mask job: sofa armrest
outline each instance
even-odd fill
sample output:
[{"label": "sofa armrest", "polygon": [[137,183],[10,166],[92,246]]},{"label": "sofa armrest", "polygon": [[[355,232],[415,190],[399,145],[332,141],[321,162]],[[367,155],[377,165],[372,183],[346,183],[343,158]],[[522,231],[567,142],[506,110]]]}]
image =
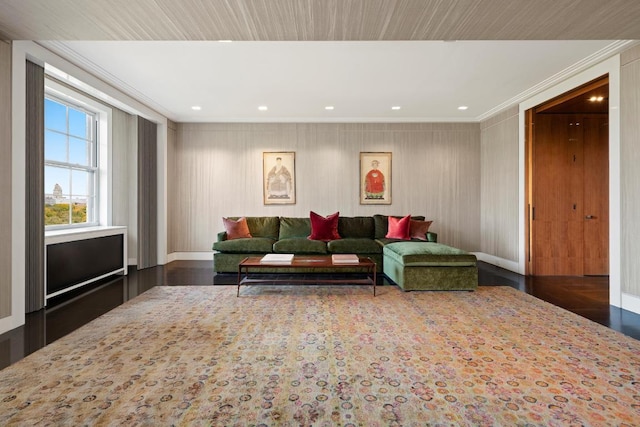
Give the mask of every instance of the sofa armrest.
[{"label": "sofa armrest", "polygon": [[217,235],[217,241],[219,242],[228,240],[227,239],[227,235],[226,231],[222,231],[224,232],[219,232]]},{"label": "sofa armrest", "polygon": [[428,242],[432,242],[437,243],[437,233],[432,232],[428,231],[426,235],[427,239]]}]

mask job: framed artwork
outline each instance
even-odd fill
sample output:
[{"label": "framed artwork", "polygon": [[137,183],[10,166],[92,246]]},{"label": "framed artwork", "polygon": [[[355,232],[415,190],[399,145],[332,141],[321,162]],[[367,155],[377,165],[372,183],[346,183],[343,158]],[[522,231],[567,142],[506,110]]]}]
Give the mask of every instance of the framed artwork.
[{"label": "framed artwork", "polygon": [[366,205],[369,204],[375,205],[380,204],[391,204],[391,191],[392,185],[391,178],[391,168],[392,152],[360,152],[360,204]]},{"label": "framed artwork", "polygon": [[263,152],[263,196],[265,205],[278,204],[296,204],[296,193],[295,188],[296,184],[295,175],[295,152]]}]

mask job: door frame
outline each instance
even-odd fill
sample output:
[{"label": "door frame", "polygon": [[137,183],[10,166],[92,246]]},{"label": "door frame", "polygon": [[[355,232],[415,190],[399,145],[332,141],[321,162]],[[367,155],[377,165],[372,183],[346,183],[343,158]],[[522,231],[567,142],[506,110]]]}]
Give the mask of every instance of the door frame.
[{"label": "door frame", "polygon": [[525,123],[525,118],[527,110],[572,90],[607,73],[609,77],[609,258],[609,303],[617,307],[622,307],[621,276],[621,221],[620,154],[620,58],[618,54],[564,80],[551,88],[542,91],[519,104],[519,242],[519,268],[521,274],[529,274],[528,221],[527,186],[529,182],[525,175],[527,171],[525,151],[527,147],[525,143],[527,130]]}]

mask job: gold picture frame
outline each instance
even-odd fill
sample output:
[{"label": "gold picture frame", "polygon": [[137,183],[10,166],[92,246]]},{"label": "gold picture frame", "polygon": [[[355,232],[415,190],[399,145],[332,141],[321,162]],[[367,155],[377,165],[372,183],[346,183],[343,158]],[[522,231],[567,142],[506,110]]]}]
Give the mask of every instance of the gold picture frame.
[{"label": "gold picture frame", "polygon": [[391,174],[392,156],[392,152],[360,152],[360,204],[365,205],[391,205],[391,200],[392,178]]},{"label": "gold picture frame", "polygon": [[296,199],[295,159],[295,152],[263,152],[263,201],[265,205],[296,204]]}]

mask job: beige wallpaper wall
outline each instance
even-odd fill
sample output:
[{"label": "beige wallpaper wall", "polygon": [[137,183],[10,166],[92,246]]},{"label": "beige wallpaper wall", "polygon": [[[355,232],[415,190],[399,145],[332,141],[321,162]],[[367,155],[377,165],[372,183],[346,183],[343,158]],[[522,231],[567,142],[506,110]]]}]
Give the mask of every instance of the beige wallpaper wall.
[{"label": "beige wallpaper wall", "polygon": [[[434,221],[432,230],[438,233],[440,242],[453,245],[471,251],[480,250],[480,124],[418,123],[405,124],[200,124],[178,123],[176,144],[169,143],[168,179],[169,229],[170,252],[209,251],[217,233],[223,229],[222,216],[258,215],[307,216],[310,210],[326,215],[338,211],[344,216],[383,214],[421,214]],[[264,205],[262,190],[262,155],[263,151],[294,151],[297,186],[297,203],[293,205]],[[392,205],[359,205],[359,153],[363,151],[392,152]]]},{"label": "beige wallpaper wall", "polygon": [[640,253],[640,224],[638,217],[640,210],[640,149],[640,131],[640,46],[623,53],[621,57],[621,138],[620,143],[621,171],[621,272],[622,292],[640,297],[640,264],[638,260]]},{"label": "beige wallpaper wall", "polygon": [[[6,200],[11,200],[12,179],[11,181],[12,167],[11,162],[12,158],[11,109],[12,100],[11,95],[11,64],[12,52],[10,43],[0,40],[0,151],[5,154],[0,157],[0,190]],[[4,242],[0,246],[0,319],[11,315],[11,305],[12,301],[11,286],[12,282],[11,275],[11,237],[12,227],[6,226],[11,223],[12,208],[10,203],[3,203],[0,207],[0,224],[4,224],[0,229],[0,242]]]},{"label": "beige wallpaper wall", "polygon": [[130,176],[128,169],[128,148],[131,142],[130,139],[132,131],[133,116],[123,111],[116,108],[112,108],[112,224],[115,225],[127,226],[129,222],[129,210],[128,189],[130,182],[135,178]]},{"label": "beige wallpaper wall", "polygon": [[517,262],[518,258],[518,147],[518,107],[516,106],[481,123],[481,252],[501,258]]},{"label": "beige wallpaper wall", "polygon": [[[171,179],[177,175],[176,162],[177,126],[175,122],[168,120],[167,125],[167,176],[168,178],[166,187],[168,195],[176,194],[178,190],[175,179]],[[178,227],[171,227],[169,224],[167,234],[167,253],[172,253],[176,252],[176,232]],[[176,213],[176,205],[171,202],[172,198],[171,195],[167,207],[167,224],[175,223]]]},{"label": "beige wallpaper wall", "polygon": [[128,236],[128,254],[129,262],[137,263],[138,247],[138,208],[137,204],[138,200],[138,181],[137,177],[138,171],[138,116],[131,115],[129,122],[129,143],[127,147],[127,151],[128,155],[127,162],[129,176],[128,185],[128,202],[129,220],[127,232]]},{"label": "beige wallpaper wall", "polygon": [[112,106],[112,225],[127,226],[127,255],[129,260],[135,260],[137,256],[137,168],[136,164],[137,154],[137,117],[127,113]]}]

